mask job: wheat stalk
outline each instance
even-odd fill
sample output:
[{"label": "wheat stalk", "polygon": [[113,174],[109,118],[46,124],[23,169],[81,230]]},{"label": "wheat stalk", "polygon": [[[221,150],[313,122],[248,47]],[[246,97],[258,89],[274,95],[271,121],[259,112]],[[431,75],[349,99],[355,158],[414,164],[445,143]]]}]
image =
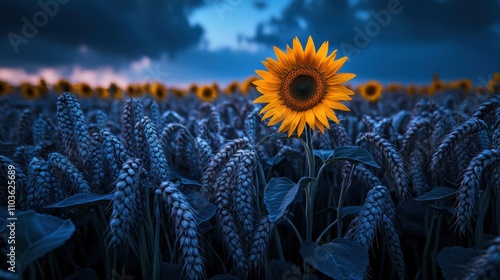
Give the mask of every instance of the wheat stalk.
[{"label": "wheat stalk", "polygon": [[358,139],[357,144],[366,141],[374,145],[377,150],[382,154],[389,168],[391,175],[395,179],[397,187],[397,194],[403,201],[409,193],[409,180],[408,175],[405,169],[404,164],[399,154],[396,150],[395,147],[386,140],[377,135],[373,133],[365,133]]},{"label": "wheat stalk", "polygon": [[478,193],[484,170],[491,165],[500,159],[500,150],[484,150],[472,159],[465,171],[456,199],[456,206],[454,210],[454,218],[456,222],[456,227],[460,234],[465,234],[466,230],[470,225],[474,212],[475,205],[479,194]]},{"label": "wheat stalk", "polygon": [[121,119],[123,144],[128,154],[132,156],[138,156],[137,151],[137,146],[136,142],[135,129],[136,123],[140,121],[143,117],[143,112],[142,103],[135,99],[128,99],[125,103]]},{"label": "wheat stalk", "polygon": [[58,173],[68,178],[71,184],[74,193],[91,193],[90,187],[88,183],[84,178],[83,174],[64,156],[58,153],[51,153],[48,158],[47,162],[49,167]]},{"label": "wheat stalk", "polygon": [[410,152],[414,147],[416,141],[421,137],[427,137],[427,131],[429,131],[433,128],[430,122],[427,118],[420,117],[416,117],[411,120],[403,137],[400,150],[403,157],[407,158]]},{"label": "wheat stalk", "polygon": [[28,209],[39,209],[52,203],[57,202],[67,197],[66,191],[60,187],[56,174],[49,168],[47,162],[41,159],[34,157],[29,164],[28,181],[26,188],[26,205]]},{"label": "wheat stalk", "polygon": [[215,194],[215,190],[213,186],[217,178],[218,174],[234,154],[240,149],[245,147],[248,143],[248,138],[240,138],[231,141],[227,144],[213,156],[210,162],[206,167],[201,179],[202,188],[199,193],[210,201]]},{"label": "wheat stalk", "polygon": [[140,160],[135,158],[131,158],[124,163],[117,178],[112,202],[113,208],[109,224],[108,243],[110,248],[112,249],[122,244],[129,235],[136,221],[138,221],[137,216],[140,206],[138,203],[140,200],[140,189],[139,191],[140,174],[142,166]]},{"label": "wheat stalk", "polygon": [[186,198],[178,189],[176,185],[170,182],[163,182],[156,191],[156,193],[163,201],[164,207],[169,211],[174,223],[177,242],[182,252],[182,260],[184,267],[183,269],[188,279],[199,279],[203,278],[203,261],[200,254],[197,233],[197,228],[196,219],[194,212]]},{"label": "wheat stalk", "polygon": [[277,222],[271,222],[268,215],[267,215],[258,223],[253,233],[253,237],[251,241],[251,246],[249,254],[249,261],[253,267],[257,267],[261,263],[268,246],[271,232],[272,232]]},{"label": "wheat stalk", "polygon": [[24,109],[21,114],[18,121],[16,132],[17,144],[20,145],[32,145],[33,143],[33,114],[31,109]]},{"label": "wheat stalk", "polygon": [[146,161],[151,165],[145,165],[146,169],[150,175],[153,184],[158,185],[162,182],[168,181],[170,178],[170,168],[167,162],[163,148],[159,141],[156,128],[152,122],[150,121],[148,117],[144,117],[141,121],[136,124],[136,136],[137,144],[141,145],[138,150],[142,160]]},{"label": "wheat stalk", "polygon": [[387,204],[390,199],[389,193],[384,186],[376,186],[368,192],[363,207],[358,215],[351,223],[346,235],[346,237],[352,240],[367,250],[368,250],[376,235],[376,231],[379,225],[382,221],[387,208]]},{"label": "wheat stalk", "polygon": [[439,163],[450,154],[459,142],[463,140],[467,137],[474,134],[483,129],[487,129],[486,123],[480,119],[476,118],[472,118],[456,128],[443,139],[436,150],[432,157],[431,164],[431,170],[435,171],[435,172],[439,170]]},{"label": "wheat stalk", "polygon": [[406,267],[402,250],[399,237],[397,233],[392,219],[385,215],[383,215],[382,221],[381,226],[382,224],[382,231],[386,241],[387,248],[393,269],[395,270],[399,279],[405,279],[406,271]]}]

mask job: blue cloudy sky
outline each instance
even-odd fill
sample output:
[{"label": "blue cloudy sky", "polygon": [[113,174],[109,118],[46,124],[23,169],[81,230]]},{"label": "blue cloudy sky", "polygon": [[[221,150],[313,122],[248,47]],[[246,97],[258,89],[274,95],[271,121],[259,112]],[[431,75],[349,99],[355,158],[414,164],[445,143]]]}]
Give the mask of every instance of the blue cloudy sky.
[{"label": "blue cloudy sky", "polygon": [[272,46],[284,48],[297,36],[304,41],[311,34],[318,45],[327,39],[332,49],[337,48],[340,55],[350,57],[342,71],[357,73],[354,84],[370,79],[377,79],[386,83],[392,81],[426,83],[436,71],[445,80],[469,78],[476,84],[493,72],[500,70],[500,0],[293,0],[289,1],[229,0],[41,0],[37,1],[2,1],[0,21],[0,79],[18,83],[22,80],[36,81],[41,75],[52,83],[61,77],[103,85],[113,81],[122,83],[160,80],[169,85],[186,85],[193,81],[201,83],[217,81],[223,85],[234,79],[241,80],[253,74],[255,69],[263,69],[262,60],[269,56],[274,57]]}]

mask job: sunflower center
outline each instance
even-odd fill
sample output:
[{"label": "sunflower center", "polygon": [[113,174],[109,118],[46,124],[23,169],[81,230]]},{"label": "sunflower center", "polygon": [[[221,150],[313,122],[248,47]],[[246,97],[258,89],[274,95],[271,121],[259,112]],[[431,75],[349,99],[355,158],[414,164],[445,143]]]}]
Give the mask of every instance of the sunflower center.
[{"label": "sunflower center", "polygon": [[377,90],[376,87],[372,86],[373,85],[368,85],[366,88],[366,95],[371,96],[375,95]]},{"label": "sunflower center", "polygon": [[291,70],[287,74],[283,79],[280,88],[280,95],[285,105],[289,108],[295,111],[303,111],[311,109],[321,102],[326,92],[326,82],[321,72],[314,68],[299,67]]},{"label": "sunflower center", "polygon": [[306,75],[299,75],[293,79],[289,86],[289,90],[291,94],[292,97],[298,100],[303,100],[303,101],[307,100],[312,97],[317,87],[317,83],[316,81],[313,77]]},{"label": "sunflower center", "polygon": [[202,91],[202,95],[205,97],[209,97],[213,94],[211,94],[211,90],[209,89],[205,89]]}]

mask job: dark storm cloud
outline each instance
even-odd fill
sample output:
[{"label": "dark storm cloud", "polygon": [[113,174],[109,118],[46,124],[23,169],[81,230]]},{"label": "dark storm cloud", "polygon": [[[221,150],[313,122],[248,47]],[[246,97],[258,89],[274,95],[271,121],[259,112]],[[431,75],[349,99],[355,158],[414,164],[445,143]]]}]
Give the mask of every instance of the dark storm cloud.
[{"label": "dark storm cloud", "polygon": [[292,38],[298,36],[303,43],[311,34],[317,43],[329,39],[331,47],[339,49],[339,55],[350,56],[344,70],[357,73],[360,80],[371,78],[387,81],[395,80],[404,81],[429,81],[435,71],[446,79],[454,79],[462,77],[469,77],[475,80],[479,77],[498,70],[500,58],[500,34],[498,30],[500,25],[500,1],[496,0],[475,1],[469,0],[385,0],[378,1],[354,0],[329,1],[325,0],[293,0],[279,16],[257,25],[255,36],[248,40],[269,46],[274,45],[281,47],[292,43]]},{"label": "dark storm cloud", "polygon": [[[30,1],[28,5],[25,1],[7,1],[3,4],[0,28],[0,34],[5,37],[0,46],[0,63],[4,65],[17,65],[24,63],[52,65],[60,63],[70,62],[80,46],[85,45],[90,50],[113,58],[136,59],[146,55],[152,58],[158,57],[164,52],[172,55],[187,47],[197,44],[203,33],[201,26],[190,24],[187,17],[192,10],[204,4],[202,0],[176,1],[162,1],[158,0],[136,1],[131,0],[121,1],[116,0],[110,1],[88,0],[84,1],[68,0],[42,0],[40,1]],[[33,25],[36,30],[31,27],[27,25]]]},{"label": "dark storm cloud", "polygon": [[[302,39],[309,35],[313,35],[319,41],[328,40],[336,44],[343,42],[354,44],[353,40],[357,34],[356,28],[364,32],[368,22],[376,19],[374,15],[380,15],[379,26],[381,30],[372,29],[376,35],[370,38],[379,43],[389,42],[424,43],[439,41],[446,41],[464,44],[475,44],[493,42],[492,37],[497,36],[493,31],[493,25],[500,22],[500,3],[496,0],[475,1],[469,0],[394,0],[372,1],[360,0],[356,1],[294,0],[283,12],[280,18],[272,18],[268,21],[258,25],[255,37],[251,39],[257,42],[271,45],[289,43],[291,37],[298,35]],[[386,14],[392,4],[397,13]],[[361,17],[355,15],[365,15],[367,22]]]}]

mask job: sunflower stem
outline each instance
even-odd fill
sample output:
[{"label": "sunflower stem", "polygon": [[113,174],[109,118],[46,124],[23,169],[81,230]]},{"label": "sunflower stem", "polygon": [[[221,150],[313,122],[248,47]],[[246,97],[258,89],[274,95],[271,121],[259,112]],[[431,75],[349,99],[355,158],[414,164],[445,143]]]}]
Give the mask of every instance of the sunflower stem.
[{"label": "sunflower stem", "polygon": [[[308,186],[307,190],[308,194],[306,202],[307,203],[306,208],[306,241],[312,241],[313,221],[314,202],[316,185],[316,181],[308,182]],[[315,178],[315,165],[313,152],[312,137],[312,129],[306,125],[305,131],[306,145],[306,152],[308,163],[308,174],[310,178]]]}]

